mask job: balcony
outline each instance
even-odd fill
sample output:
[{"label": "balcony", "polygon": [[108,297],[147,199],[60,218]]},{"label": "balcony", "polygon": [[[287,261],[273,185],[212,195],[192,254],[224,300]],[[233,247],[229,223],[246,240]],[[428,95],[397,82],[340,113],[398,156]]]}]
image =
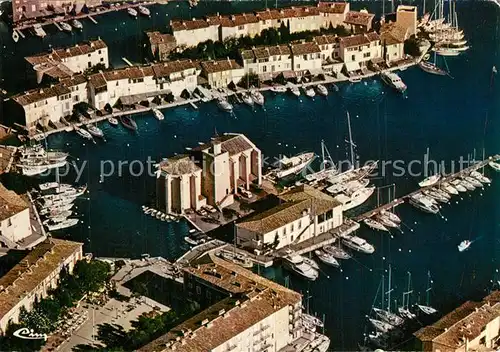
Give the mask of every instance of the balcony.
[{"label": "balcony", "polygon": [[268,343],[267,343],[262,346],[261,347],[258,351],[259,352],[266,352],[267,350],[268,349],[272,347],[272,344]]},{"label": "balcony", "polygon": [[238,346],[235,344],[228,346],[226,350],[226,352],[229,352],[235,350]]}]

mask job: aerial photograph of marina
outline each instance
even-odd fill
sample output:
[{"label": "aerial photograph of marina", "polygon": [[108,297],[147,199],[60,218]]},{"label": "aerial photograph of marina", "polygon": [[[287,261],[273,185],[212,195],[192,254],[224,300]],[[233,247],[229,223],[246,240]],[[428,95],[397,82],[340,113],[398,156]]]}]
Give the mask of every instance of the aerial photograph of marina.
[{"label": "aerial photograph of marina", "polygon": [[376,351],[488,352],[500,350],[500,74],[500,1],[414,0],[319,1],[259,0],[165,0],[147,1],[83,0],[0,0],[0,351],[283,352]]}]

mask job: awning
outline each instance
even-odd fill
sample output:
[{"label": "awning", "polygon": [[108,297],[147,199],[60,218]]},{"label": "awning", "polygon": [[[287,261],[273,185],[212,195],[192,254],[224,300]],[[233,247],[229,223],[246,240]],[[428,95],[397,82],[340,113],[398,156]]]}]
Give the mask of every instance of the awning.
[{"label": "awning", "polygon": [[147,99],[148,98],[146,94],[137,94],[135,95],[123,96],[119,98],[122,104],[125,105],[132,105],[140,102]]},{"label": "awning", "polygon": [[260,81],[264,81],[262,82],[268,81],[272,81],[273,79],[272,73],[260,73],[258,76]]},{"label": "awning", "polygon": [[383,63],[386,61],[382,58],[378,57],[379,58],[374,58],[370,60],[373,64],[378,64]]},{"label": "awning", "polygon": [[345,65],[347,72],[351,72],[355,71],[360,70],[360,67],[358,62],[348,62],[350,63],[345,63]]},{"label": "awning", "polygon": [[314,76],[319,75],[324,73],[322,68],[317,68],[319,69],[310,69],[308,70],[309,74]]}]

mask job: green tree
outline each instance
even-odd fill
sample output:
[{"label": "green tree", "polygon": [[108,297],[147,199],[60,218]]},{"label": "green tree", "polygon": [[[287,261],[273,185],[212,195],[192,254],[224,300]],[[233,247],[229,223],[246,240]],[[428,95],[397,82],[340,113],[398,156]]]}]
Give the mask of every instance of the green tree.
[{"label": "green tree", "polygon": [[259,86],[259,79],[257,74],[252,72],[253,73],[248,73],[243,76],[240,81],[238,85],[246,89],[250,88],[252,86],[256,87]]}]

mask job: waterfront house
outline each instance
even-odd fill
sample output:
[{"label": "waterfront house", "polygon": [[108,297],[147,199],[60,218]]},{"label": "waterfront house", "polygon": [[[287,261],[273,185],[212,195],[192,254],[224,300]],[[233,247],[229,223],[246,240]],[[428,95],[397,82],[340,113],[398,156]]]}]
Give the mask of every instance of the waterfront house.
[{"label": "waterfront house", "polygon": [[147,46],[152,57],[157,60],[163,61],[168,60],[168,57],[172,51],[176,48],[177,44],[174,36],[170,34],[164,34],[157,31],[153,31],[149,32],[146,32],[147,40]]},{"label": "waterfront house", "polygon": [[158,167],[157,188],[157,209],[168,214],[183,214],[187,209],[197,210],[206,205],[206,198],[201,195],[202,169],[187,155],[178,155],[164,160],[160,162]]},{"label": "waterfront house", "polygon": [[383,48],[383,53],[382,58],[389,64],[398,61],[404,58],[404,42],[407,37],[408,39],[408,29],[401,27],[396,23],[391,23],[391,24],[383,26],[381,30],[380,38]]},{"label": "waterfront house", "polygon": [[201,166],[202,172],[201,194],[207,198],[207,204],[221,208],[230,205],[234,202],[234,195],[238,193],[238,187],[242,187],[248,190],[251,184],[261,185],[262,178],[261,152],[244,134],[227,134],[212,138],[210,142],[203,144],[192,149],[191,154],[194,158],[196,164]]},{"label": "waterfront house", "polygon": [[258,74],[261,81],[267,81],[273,79],[281,72],[290,71],[292,67],[292,60],[290,47],[287,45],[275,45],[277,46],[255,47],[249,50],[244,50],[240,53],[245,73],[253,73]]},{"label": "waterfront house", "polygon": [[219,40],[219,21],[214,22],[207,19],[197,19],[193,18],[192,20],[176,20],[170,21],[170,26],[174,37],[178,46],[189,47],[195,46],[202,42],[209,40],[215,41]]},{"label": "waterfront house", "polygon": [[99,64],[105,68],[109,68],[108,48],[106,44],[103,40],[99,39],[60,49],[52,49],[48,54],[42,54],[26,57],[25,59],[33,68],[37,75],[37,82],[41,83],[44,74],[50,77],[58,80],[63,78],[67,78],[77,73],[82,73],[87,69],[95,66]]},{"label": "waterfront house", "polygon": [[198,71],[196,64],[190,60],[181,60],[158,63],[150,66],[134,67],[128,67],[116,70],[100,72],[89,77],[89,102],[98,109],[103,109],[106,104],[113,106],[119,101],[124,105],[131,105],[155,96],[170,93],[176,96],[180,96],[185,89],[192,91],[196,88]]},{"label": "waterfront house", "polygon": [[375,15],[367,12],[365,9],[360,11],[351,11],[347,12],[344,22],[344,24],[353,34],[369,32],[372,28],[373,22]]},{"label": "waterfront house", "polygon": [[0,247],[17,248],[17,242],[21,241],[32,234],[29,205],[28,201],[24,199],[13,191],[7,190],[0,182]]},{"label": "waterfront house", "polygon": [[32,309],[35,301],[47,297],[48,293],[57,286],[60,273],[63,268],[71,273],[77,261],[82,259],[82,243],[50,238],[38,245],[24,256],[24,258],[9,271],[0,278],[0,334],[4,335],[10,323],[19,323],[19,315],[22,307],[29,311]]},{"label": "waterfront house", "polygon": [[64,16],[67,13],[73,11],[76,13],[80,13],[84,6],[90,8],[100,6],[103,2],[100,0],[88,0],[82,1],[60,0],[53,0],[49,1],[41,0],[13,0],[12,4],[13,22],[15,22],[49,16],[60,15]]},{"label": "waterfront house", "polygon": [[317,31],[321,29],[323,23],[323,19],[317,7],[310,7],[306,6],[302,7],[295,7],[291,6],[293,7],[283,9],[283,20],[285,20],[289,29],[290,33],[294,33],[306,31]]},{"label": "waterfront house", "polygon": [[244,68],[241,66],[234,60],[228,58],[228,59],[217,60],[207,61],[203,61],[200,63],[201,69],[201,76],[207,79],[208,85],[212,88],[223,88],[227,87],[230,83],[238,84],[245,73]]},{"label": "waterfront house", "polygon": [[312,42],[305,42],[307,43],[291,44],[290,47],[292,55],[292,69],[298,77],[308,73],[314,75],[322,72],[322,66],[321,49],[316,43]]},{"label": "waterfront house", "polygon": [[417,30],[418,20],[417,16],[418,12],[418,8],[416,6],[404,5],[400,5],[397,7],[396,18],[396,24],[400,27],[408,31],[408,37],[412,36],[417,34]]},{"label": "waterfront house", "polygon": [[382,49],[379,35],[373,31],[365,34],[352,35],[348,37],[342,37],[340,40],[340,58],[344,63],[347,73],[364,69],[370,61],[374,61],[379,60],[382,56]]},{"label": "waterfront house", "polygon": [[251,13],[243,13],[239,14],[227,16],[219,16],[220,28],[220,36],[219,40],[223,41],[229,38],[236,38],[240,37],[245,36],[253,37],[261,32],[260,20],[255,14]]},{"label": "waterfront house", "polygon": [[500,345],[500,304],[498,301],[499,292],[497,291],[489,295],[481,302],[468,301],[463,304],[433,324],[422,328],[414,334],[419,344],[422,351],[443,352],[482,351],[495,351],[499,349]]},{"label": "waterfront house", "polygon": [[338,26],[344,26],[344,21],[348,12],[350,11],[350,4],[347,2],[322,2],[320,1],[317,6],[322,18],[322,22],[321,26],[324,28],[335,28]]},{"label": "waterfront house", "polygon": [[275,250],[289,245],[299,243],[319,235],[342,225],[343,221],[342,212],[342,205],[332,197],[307,185],[303,185],[279,196],[283,203],[269,210],[254,215],[236,224],[236,241],[238,246],[253,249],[261,252],[267,248]]},{"label": "waterfront house", "polygon": [[322,67],[323,71],[331,73],[336,74],[340,73],[344,65],[344,64],[340,59],[340,38],[335,35],[322,35],[314,38],[314,42],[320,47],[321,51]]},{"label": "waterfront house", "polygon": [[301,321],[302,309],[302,295],[280,285],[239,266],[216,257],[212,252],[204,255],[189,266],[184,269],[184,286],[187,300],[198,302],[205,309],[138,350],[140,352],[174,351],[179,352],[204,351],[220,352],[233,351],[257,351],[278,352],[292,346],[293,342],[302,337],[304,332]]},{"label": "waterfront house", "polygon": [[87,96],[86,89],[87,81],[83,75],[77,75],[72,77],[61,80],[58,84],[47,87],[31,90],[12,97],[12,101],[15,103],[15,107],[23,118],[25,126],[30,130],[36,127],[36,125],[47,126],[51,122],[58,123],[62,117],[66,117],[71,115],[75,104],[79,102],[87,102]]}]

